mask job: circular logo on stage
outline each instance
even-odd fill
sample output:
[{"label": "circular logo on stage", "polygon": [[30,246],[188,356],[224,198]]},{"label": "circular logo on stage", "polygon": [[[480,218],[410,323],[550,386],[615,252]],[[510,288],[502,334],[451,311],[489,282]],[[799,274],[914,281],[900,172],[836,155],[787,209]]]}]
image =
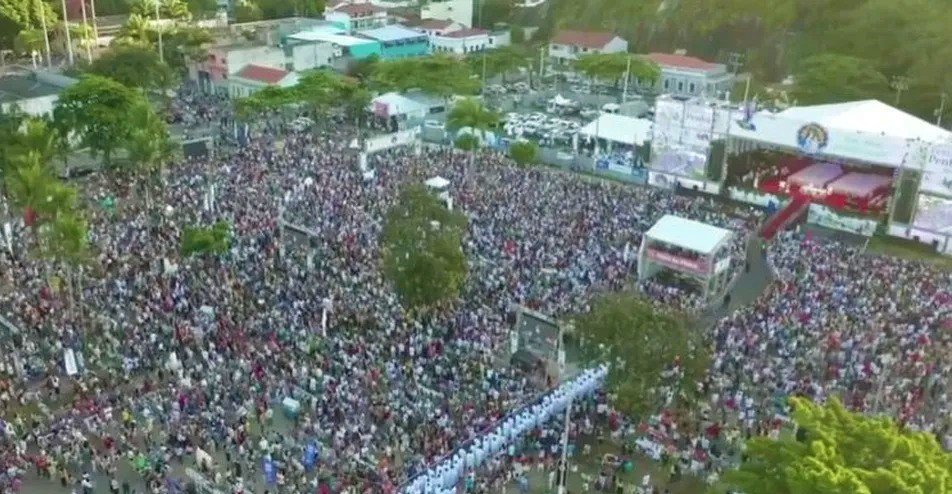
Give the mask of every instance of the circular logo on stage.
[{"label": "circular logo on stage", "polygon": [[815,154],[823,150],[828,145],[829,137],[827,130],[817,123],[809,123],[802,126],[797,132],[797,142],[800,149],[807,154]]}]

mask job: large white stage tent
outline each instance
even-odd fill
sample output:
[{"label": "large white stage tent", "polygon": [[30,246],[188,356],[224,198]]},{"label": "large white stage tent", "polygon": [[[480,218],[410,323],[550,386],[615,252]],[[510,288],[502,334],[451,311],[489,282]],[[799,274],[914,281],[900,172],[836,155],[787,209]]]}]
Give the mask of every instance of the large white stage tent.
[{"label": "large white stage tent", "polygon": [[612,113],[602,113],[599,117],[580,129],[577,135],[579,139],[597,139],[629,146],[643,146],[645,142],[651,139],[651,131],[652,121],[645,119],[640,119]]}]

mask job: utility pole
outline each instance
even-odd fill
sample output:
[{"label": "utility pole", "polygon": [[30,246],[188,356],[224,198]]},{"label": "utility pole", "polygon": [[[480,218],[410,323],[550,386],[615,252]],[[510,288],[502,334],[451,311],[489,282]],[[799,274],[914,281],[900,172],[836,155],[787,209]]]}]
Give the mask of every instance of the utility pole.
[{"label": "utility pole", "polygon": [[87,57],[87,61],[91,64],[92,63],[91,44],[92,40],[88,39],[87,35],[92,34],[88,31],[89,29],[88,22],[86,12],[86,7],[85,0],[80,0],[83,25],[84,34],[83,39],[86,53]]},{"label": "utility pole", "polygon": [[541,45],[540,49],[539,76],[539,81],[540,89],[542,86],[543,79],[544,73],[544,59],[545,47]]},{"label": "utility pole", "polygon": [[163,39],[162,32],[163,30],[160,24],[160,13],[159,9],[160,5],[160,0],[154,0],[156,22],[157,26],[158,38],[158,49],[159,53],[160,61],[164,63],[164,58]]},{"label": "utility pole", "polygon": [[50,48],[49,34],[46,22],[45,11],[46,4],[42,4],[40,8],[40,15],[41,25],[43,30],[44,40],[46,59],[46,64],[48,69],[52,68]]},{"label": "utility pole", "polygon": [[892,89],[896,90],[895,106],[898,107],[900,103],[902,92],[908,90],[909,84],[909,79],[904,76],[896,76],[892,78],[891,85]]},{"label": "utility pole", "polygon": [[67,9],[66,0],[61,0],[61,5],[63,13],[63,21],[68,58],[68,62],[71,67],[74,63],[74,57],[72,44],[71,39],[71,35],[69,31],[68,13]]},{"label": "utility pole", "polygon": [[940,105],[936,112],[936,118],[937,116],[936,125],[941,127],[943,116],[945,109],[945,105],[947,98],[947,94],[943,92],[940,96]]}]

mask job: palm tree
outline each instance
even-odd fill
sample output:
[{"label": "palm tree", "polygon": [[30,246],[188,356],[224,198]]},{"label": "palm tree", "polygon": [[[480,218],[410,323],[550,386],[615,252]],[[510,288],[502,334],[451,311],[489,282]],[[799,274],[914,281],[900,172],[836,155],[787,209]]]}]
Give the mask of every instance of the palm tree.
[{"label": "palm tree", "polygon": [[40,155],[35,152],[30,152],[14,159],[5,172],[5,179],[4,183],[8,199],[12,205],[23,213],[24,223],[30,227],[37,226],[38,211],[43,209],[48,197],[50,189],[55,179],[44,164]]},{"label": "palm tree", "polygon": [[19,143],[22,148],[37,153],[44,165],[48,165],[56,156],[61,154],[63,150],[60,136],[52,127],[48,121],[42,118],[31,118],[25,121],[24,128],[20,131]]},{"label": "palm tree", "polygon": [[125,24],[121,27],[117,36],[117,40],[121,43],[146,45],[147,47],[150,43],[150,35],[151,27],[147,18],[137,14],[130,15]]},{"label": "palm tree", "polygon": [[58,215],[54,221],[42,227],[40,237],[40,254],[51,261],[62,269],[70,295],[71,303],[71,310],[75,311],[78,304],[76,285],[82,286],[78,275],[82,272],[76,269],[89,260],[88,229],[86,221],[74,212],[68,212]]},{"label": "palm tree", "polygon": [[[476,139],[484,139],[489,130],[499,122],[499,115],[488,109],[479,101],[473,98],[467,98],[458,102],[452,109],[448,115],[446,125],[448,129],[458,131],[464,129],[469,129],[473,134]],[[470,154],[470,168],[474,164],[476,152]]]},{"label": "palm tree", "polygon": [[166,163],[171,159],[174,152],[174,146],[169,136],[166,124],[153,110],[147,102],[143,102],[132,110],[129,115],[129,124],[133,131],[124,146],[129,158],[133,165],[151,180],[141,181],[145,189],[147,206],[151,207],[151,190],[153,185],[162,183],[161,176]]}]

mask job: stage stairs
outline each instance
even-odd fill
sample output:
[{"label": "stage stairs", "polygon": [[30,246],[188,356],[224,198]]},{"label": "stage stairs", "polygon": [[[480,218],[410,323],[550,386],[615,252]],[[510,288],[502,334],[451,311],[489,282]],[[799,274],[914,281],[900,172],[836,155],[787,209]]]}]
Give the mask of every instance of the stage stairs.
[{"label": "stage stairs", "polygon": [[802,195],[796,195],[787,206],[778,211],[767,220],[761,230],[760,234],[762,238],[769,241],[780,231],[803,217],[810,205],[810,200]]}]

